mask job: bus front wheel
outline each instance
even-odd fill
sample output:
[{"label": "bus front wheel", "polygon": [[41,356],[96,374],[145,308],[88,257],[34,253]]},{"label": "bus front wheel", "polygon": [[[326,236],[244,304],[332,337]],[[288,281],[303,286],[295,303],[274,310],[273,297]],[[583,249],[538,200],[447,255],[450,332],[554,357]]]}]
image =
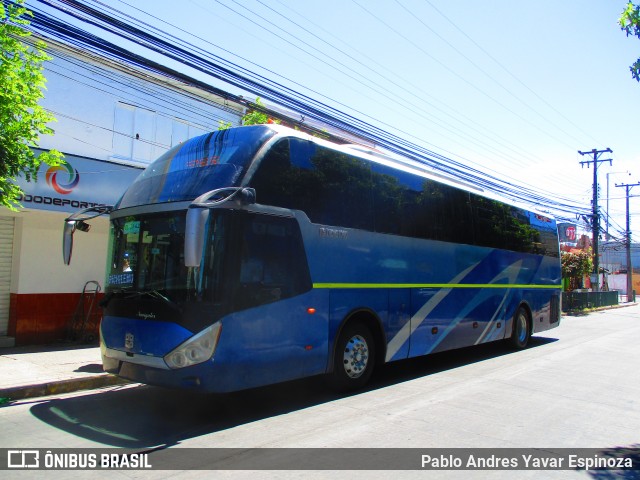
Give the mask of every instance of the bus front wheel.
[{"label": "bus front wheel", "polygon": [[521,305],[514,315],[512,333],[510,340],[511,346],[516,349],[524,349],[528,345],[531,330],[530,319],[527,309]]},{"label": "bus front wheel", "polygon": [[329,374],[328,380],[331,387],[339,391],[355,390],[364,386],[372,376],[375,360],[374,341],[370,330],[366,325],[359,323],[348,323],[343,329],[337,341],[334,355],[333,372]]}]

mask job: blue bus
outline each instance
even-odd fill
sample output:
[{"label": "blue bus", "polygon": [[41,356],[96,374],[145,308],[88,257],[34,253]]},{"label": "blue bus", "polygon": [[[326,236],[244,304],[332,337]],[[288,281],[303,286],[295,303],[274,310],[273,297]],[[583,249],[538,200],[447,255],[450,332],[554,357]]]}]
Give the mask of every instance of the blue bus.
[{"label": "blue bus", "polygon": [[561,271],[556,223],[552,218],[500,200],[474,186],[435,174],[418,162],[350,145],[339,145],[278,125],[260,125],[226,129],[194,138],[168,151],[145,169],[114,207],[94,207],[66,218],[63,249],[68,264],[75,230],[87,231],[87,220],[101,214],[110,214],[109,256],[100,337],[104,370],[144,384],[200,389],[209,392],[230,392],[324,373],[336,389],[358,389],[368,382],[375,365],[495,341],[507,341],[517,349],[526,348],[531,335],[560,325]]}]

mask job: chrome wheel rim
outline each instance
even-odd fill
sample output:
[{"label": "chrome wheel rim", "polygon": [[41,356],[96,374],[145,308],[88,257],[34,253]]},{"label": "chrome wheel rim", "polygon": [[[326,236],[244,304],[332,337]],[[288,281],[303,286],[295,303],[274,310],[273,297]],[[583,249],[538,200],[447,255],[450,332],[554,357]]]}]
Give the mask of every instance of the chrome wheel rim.
[{"label": "chrome wheel rim", "polygon": [[517,338],[519,343],[524,343],[527,337],[527,318],[525,313],[521,312],[518,316],[517,321]]},{"label": "chrome wheel rim", "polygon": [[343,355],[343,364],[345,372],[350,378],[359,378],[365,371],[368,363],[369,355],[369,349],[366,340],[360,335],[353,335],[346,344]]}]

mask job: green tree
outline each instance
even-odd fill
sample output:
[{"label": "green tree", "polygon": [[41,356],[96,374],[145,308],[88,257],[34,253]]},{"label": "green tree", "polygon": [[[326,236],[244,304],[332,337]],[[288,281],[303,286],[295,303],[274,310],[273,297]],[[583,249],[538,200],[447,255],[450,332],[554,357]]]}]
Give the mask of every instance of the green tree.
[{"label": "green tree", "polygon": [[280,124],[281,121],[270,118],[267,113],[264,113],[265,105],[258,96],[254,104],[257,109],[249,110],[242,118],[242,125],[249,125],[272,124]]},{"label": "green tree", "polygon": [[[266,124],[280,124],[280,120],[275,120],[269,117],[267,113],[264,113],[265,106],[259,97],[257,97],[253,105],[255,109],[249,109],[242,118],[241,122],[243,126]],[[233,127],[231,122],[220,120],[218,124],[218,130],[225,130]]]},{"label": "green tree", "polygon": [[233,125],[232,123],[227,121],[219,120],[218,125],[218,130],[226,130],[233,127]]},{"label": "green tree", "polygon": [[[622,30],[625,31],[627,36],[632,35],[640,38],[640,6],[636,5],[629,1],[626,6],[619,19],[619,24]],[[640,57],[634,64],[630,66],[630,70],[634,79],[640,82]]]},{"label": "green tree", "polygon": [[2,45],[0,66],[0,204],[14,210],[19,205],[18,200],[23,191],[13,181],[19,174],[23,174],[28,182],[34,179],[41,163],[56,165],[62,164],[62,154],[54,150],[36,156],[32,148],[37,146],[40,135],[54,133],[46,124],[55,120],[53,116],[37,103],[43,96],[46,81],[43,72],[42,62],[50,59],[44,51],[46,45],[41,41],[26,41],[31,34],[22,27],[29,24],[27,17],[33,15],[23,5],[23,0],[18,0],[12,3],[4,2],[0,5],[0,41]]},{"label": "green tree", "polygon": [[562,277],[570,279],[569,287],[568,290],[571,291],[581,287],[583,277],[589,275],[593,268],[592,255],[591,249],[577,253],[562,252],[561,258],[562,272]]}]

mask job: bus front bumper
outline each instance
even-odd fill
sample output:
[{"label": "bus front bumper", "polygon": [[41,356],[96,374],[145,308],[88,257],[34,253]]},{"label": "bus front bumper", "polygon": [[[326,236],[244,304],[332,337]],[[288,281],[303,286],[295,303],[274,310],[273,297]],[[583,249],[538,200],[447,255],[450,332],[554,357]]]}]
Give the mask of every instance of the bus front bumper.
[{"label": "bus front bumper", "polygon": [[206,392],[224,393],[231,390],[224,386],[223,378],[214,379],[214,374],[216,369],[213,364],[213,360],[180,369],[170,369],[162,358],[138,355],[133,358],[125,352],[105,348],[102,355],[103,369],[108,372],[134,382],[163,387],[199,390]]}]

